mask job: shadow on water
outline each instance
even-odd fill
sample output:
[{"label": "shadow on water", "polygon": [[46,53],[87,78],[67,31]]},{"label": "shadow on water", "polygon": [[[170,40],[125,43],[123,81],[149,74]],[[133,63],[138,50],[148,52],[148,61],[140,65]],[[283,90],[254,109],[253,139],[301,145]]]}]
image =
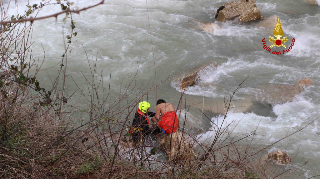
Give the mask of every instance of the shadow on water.
[{"label": "shadow on water", "polygon": [[[273,112],[273,107],[271,104],[267,104],[255,101],[252,101],[252,105],[243,113],[253,113],[259,116],[277,118],[275,117],[279,117]],[[203,122],[205,125],[203,126],[208,126],[209,128],[211,127],[210,120],[208,119],[213,119],[211,118],[216,117],[223,115],[219,113],[214,113],[214,112],[207,110],[205,110],[202,115]]]},{"label": "shadow on water", "polygon": [[276,118],[278,116],[273,112],[273,108],[271,104],[265,104],[260,102],[254,101],[253,100],[253,105],[246,111],[249,113],[255,113],[255,114],[260,116]]}]

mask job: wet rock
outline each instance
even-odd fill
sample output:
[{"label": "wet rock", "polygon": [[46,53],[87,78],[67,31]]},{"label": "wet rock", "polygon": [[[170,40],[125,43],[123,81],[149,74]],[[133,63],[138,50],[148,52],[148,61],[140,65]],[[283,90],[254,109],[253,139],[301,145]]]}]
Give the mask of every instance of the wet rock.
[{"label": "wet rock", "polygon": [[[196,104],[190,107],[194,107],[201,110],[202,111],[207,115],[207,114],[211,114],[209,116],[223,115],[227,112],[228,108],[229,101],[227,101],[224,99],[213,99],[211,98],[210,100],[206,100],[204,103],[204,104],[201,102]],[[253,103],[251,99],[249,98],[243,98],[245,99],[233,100],[231,102],[229,110],[230,111],[237,113],[244,113],[252,109],[253,107]]]},{"label": "wet rock", "polygon": [[314,5],[319,5],[317,1],[318,0],[306,0],[307,3]]},{"label": "wet rock", "polygon": [[214,23],[201,23],[200,26],[202,29],[203,30],[209,33],[213,34],[216,29],[221,29],[221,27]]},{"label": "wet rock", "polygon": [[275,29],[277,22],[278,16],[274,15],[275,16],[271,16],[260,22],[256,25],[257,28],[262,27],[263,27],[269,31],[271,31],[271,32]]},{"label": "wet rock", "polygon": [[262,19],[264,19],[263,15],[259,11],[256,6],[256,0],[242,0],[240,1],[234,1],[224,4],[218,8],[216,16],[215,16],[217,21],[219,21],[224,22],[228,20],[232,20],[238,17],[238,21],[243,22],[247,22]]},{"label": "wet rock", "polygon": [[304,91],[304,87],[306,87],[310,85],[314,85],[313,84],[310,78],[305,78],[307,79],[302,79],[298,81],[296,85],[300,88],[303,88]]},{"label": "wet rock", "polygon": [[183,85],[183,89],[184,88],[191,86],[196,85],[199,81],[200,80],[198,74],[203,71],[207,69],[207,67],[211,66],[215,66],[213,67],[217,68],[218,64],[215,62],[211,63],[209,65],[205,65],[200,68],[197,69],[188,75],[184,77],[177,79],[179,80],[173,80],[176,81],[178,83]]},{"label": "wet rock", "polygon": [[278,150],[278,151],[270,153],[267,156],[267,160],[270,161],[274,161],[279,164],[290,164],[291,162],[291,158],[287,153],[280,150]]},{"label": "wet rock", "polygon": [[176,159],[191,159],[194,155],[193,145],[189,140],[187,136],[187,134],[184,134],[178,131],[179,132],[172,133],[172,137],[171,134],[164,134],[161,139],[159,147],[167,153],[169,157],[169,160]]},{"label": "wet rock", "polygon": [[[277,117],[277,116],[273,111],[273,106],[269,104],[267,104],[252,100],[253,99],[249,96],[244,96],[240,99],[232,100],[230,106],[229,112],[238,113],[252,113],[256,114],[260,116],[271,117]],[[209,98],[204,101],[204,103],[201,101],[192,105],[190,105],[190,108],[194,108],[198,111],[203,112],[202,118],[200,119],[204,119],[209,118],[210,119],[217,116],[224,115],[227,111],[229,101],[226,102],[224,99],[214,98],[216,99]]]},{"label": "wet rock", "polygon": [[275,105],[273,104],[282,104],[288,102],[292,102],[296,95],[297,95],[305,90],[305,87],[312,85],[311,79],[307,78],[308,79],[302,79],[298,81],[295,85],[277,84],[273,84],[259,85],[258,87],[261,91],[260,95],[259,93],[258,95],[256,100],[257,100],[263,103]]},{"label": "wet rock", "polygon": [[190,27],[193,28],[203,31],[205,31],[209,33],[214,34],[214,31],[218,29],[220,29],[222,28],[218,25],[214,23],[204,22],[197,20],[195,20],[191,22]]}]

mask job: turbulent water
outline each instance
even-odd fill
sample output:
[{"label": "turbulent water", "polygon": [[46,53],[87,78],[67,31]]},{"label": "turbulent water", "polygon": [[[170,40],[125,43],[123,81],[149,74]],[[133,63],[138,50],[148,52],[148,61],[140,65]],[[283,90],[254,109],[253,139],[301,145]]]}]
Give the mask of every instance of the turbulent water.
[{"label": "turbulent water", "polygon": [[[111,96],[118,96],[120,89],[135,79],[140,91],[148,89],[157,84],[163,82],[157,89],[150,92],[148,98],[152,105],[151,109],[155,109],[156,97],[165,99],[177,106],[180,96],[179,88],[171,81],[203,65],[216,61],[219,65],[217,69],[207,71],[201,75],[201,84],[186,89],[186,98],[191,103],[204,102],[204,105],[212,105],[215,101],[222,102],[224,97],[228,97],[247,76],[248,78],[233,98],[240,99],[246,96],[255,96],[257,85],[272,83],[277,84],[295,84],[299,79],[310,78],[314,84],[296,97],[292,102],[275,105],[269,109],[271,115],[262,115],[257,112],[245,113],[231,112],[227,118],[227,122],[242,120],[235,129],[234,133],[243,135],[252,131],[258,127],[256,133],[261,145],[268,145],[297,130],[314,120],[306,129],[273,146],[269,151],[280,150],[288,152],[292,157],[293,165],[301,170],[306,178],[320,174],[320,126],[318,117],[320,104],[320,71],[319,67],[320,61],[320,7],[307,4],[302,0],[297,1],[287,0],[257,0],[257,6],[265,18],[276,14],[281,20],[283,30],[290,40],[295,37],[295,43],[291,51],[284,55],[276,55],[269,53],[262,48],[262,39],[270,37],[273,33],[261,28],[255,28],[256,22],[245,24],[235,22],[217,23],[222,27],[211,34],[192,27],[193,21],[198,20],[206,22],[214,22],[215,11],[219,6],[228,1],[190,0],[186,1],[166,0],[107,0],[105,4],[73,16],[76,26],[77,36],[72,39],[71,50],[68,59],[68,72],[80,86],[86,84],[82,74],[90,74],[89,64],[97,63],[97,74],[102,74],[105,84],[111,84]],[[40,74],[45,81],[56,76],[64,49],[64,38],[70,31],[70,21],[64,22],[62,16],[57,19],[53,18],[34,22],[33,39],[35,43],[32,48],[34,57],[42,57],[45,50],[46,57]],[[11,3],[10,14],[25,11],[25,1],[18,1],[17,5]],[[204,127],[199,117],[199,113],[190,111],[191,123],[195,127]],[[73,8],[80,8],[95,4],[100,0],[77,0]],[[58,6],[49,6],[40,11],[39,16],[55,13],[62,9]],[[68,80],[68,92],[71,93],[76,89],[73,80]],[[209,138],[214,134],[207,132],[202,137]],[[30,5],[41,1],[29,0]],[[308,160],[306,165],[301,165]]]}]

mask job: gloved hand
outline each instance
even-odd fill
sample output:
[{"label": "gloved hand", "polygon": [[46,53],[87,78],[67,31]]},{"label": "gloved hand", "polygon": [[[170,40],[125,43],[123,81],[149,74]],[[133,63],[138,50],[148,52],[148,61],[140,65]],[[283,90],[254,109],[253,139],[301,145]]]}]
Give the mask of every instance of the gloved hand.
[{"label": "gloved hand", "polygon": [[153,117],[157,114],[154,112],[149,112],[148,115],[148,117]]}]

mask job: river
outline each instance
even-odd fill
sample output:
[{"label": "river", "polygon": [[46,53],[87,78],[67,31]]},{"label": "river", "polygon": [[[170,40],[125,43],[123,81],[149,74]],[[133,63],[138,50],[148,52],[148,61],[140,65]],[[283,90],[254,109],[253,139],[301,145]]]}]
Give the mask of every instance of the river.
[{"label": "river", "polygon": [[[86,85],[83,74],[90,76],[90,69],[88,64],[96,64],[97,78],[104,80],[106,89],[110,83],[110,92],[114,100],[133,79],[137,85],[137,90],[146,91],[157,84],[164,82],[148,94],[148,100],[151,104],[151,110],[155,109],[156,98],[162,98],[177,106],[180,98],[180,90],[172,81],[178,77],[185,75],[197,68],[214,61],[218,62],[218,69],[207,71],[200,76],[201,84],[186,89],[185,96],[188,102],[211,105],[215,102],[223,102],[223,98],[228,97],[246,77],[241,89],[233,96],[235,100],[248,96],[256,95],[256,86],[269,83],[278,84],[295,84],[299,79],[310,78],[314,85],[297,95],[292,102],[274,105],[268,109],[268,113],[250,112],[229,112],[226,122],[242,120],[233,131],[234,135],[244,135],[252,131],[258,126],[256,133],[261,145],[266,146],[296,131],[314,120],[306,129],[272,146],[268,151],[283,150],[292,156],[292,165],[300,169],[306,178],[320,174],[320,126],[318,117],[320,112],[316,110],[320,107],[320,71],[319,67],[320,61],[320,7],[307,4],[302,0],[297,1],[289,0],[257,0],[257,6],[264,17],[276,15],[280,18],[283,30],[289,41],[294,38],[296,42],[289,53],[278,55],[272,54],[263,49],[262,39],[273,35],[262,28],[254,28],[258,21],[245,24],[233,21],[224,23],[216,23],[222,27],[212,34],[193,28],[191,24],[196,20],[207,22],[214,22],[214,13],[219,6],[228,1],[192,0],[147,0],[112,0],[108,0],[104,4],[79,14],[73,15],[78,35],[72,39],[71,51],[68,55],[68,75],[72,76],[79,86]],[[46,55],[40,76],[43,83],[56,76],[64,49],[64,38],[70,31],[70,21],[64,22],[62,14],[58,19],[52,18],[34,22],[33,35],[34,44],[32,48],[34,58],[43,57],[44,50]],[[197,110],[191,110],[188,114],[190,118],[190,128],[211,129],[209,125]],[[27,2],[21,0],[11,4],[10,13],[15,14],[24,10]],[[47,6],[39,13],[38,17],[61,11],[60,6]],[[80,8],[95,4],[100,0],[77,0],[72,8]],[[78,88],[69,77],[67,83],[67,93],[71,94]],[[212,132],[203,133],[204,138],[209,139],[213,136]],[[214,120],[222,120],[222,116],[212,116]],[[29,0],[30,5],[41,1]],[[77,101],[77,94],[70,100]],[[263,110],[264,106],[257,106]],[[137,96],[129,96],[133,99]],[[301,165],[307,161],[307,165]]]}]

